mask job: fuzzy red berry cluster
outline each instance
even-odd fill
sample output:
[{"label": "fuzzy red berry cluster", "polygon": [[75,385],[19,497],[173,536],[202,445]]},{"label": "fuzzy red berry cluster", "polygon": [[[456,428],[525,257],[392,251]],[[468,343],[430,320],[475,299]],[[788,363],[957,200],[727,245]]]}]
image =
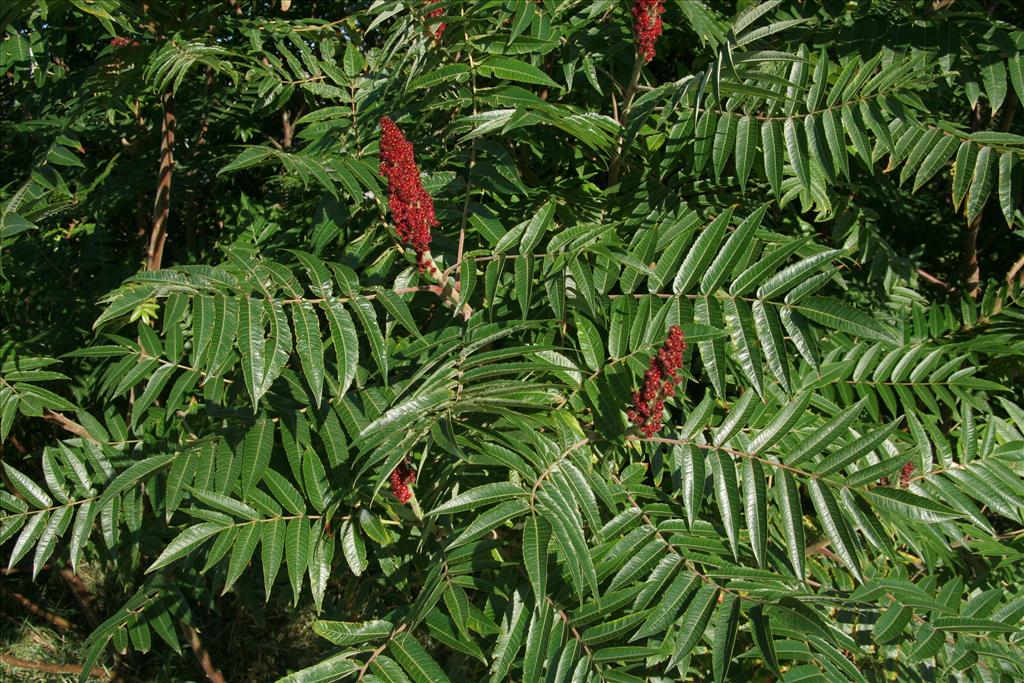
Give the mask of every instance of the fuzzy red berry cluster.
[{"label": "fuzzy red berry cluster", "polygon": [[[900,472],[899,486],[904,489],[909,488],[910,478],[915,469],[915,465],[910,461],[905,463]],[[888,477],[881,477],[878,481],[878,485],[888,487],[891,483]]]},{"label": "fuzzy red berry cluster", "polygon": [[[439,22],[434,29],[433,34],[436,41],[440,41],[447,25],[443,22]],[[427,19],[432,19],[442,15],[445,10],[440,7],[435,9],[430,10],[426,15]],[[428,6],[435,5],[441,2],[441,0],[428,0],[427,4]]]},{"label": "fuzzy red berry cluster", "polygon": [[404,504],[410,500],[412,493],[409,485],[415,482],[416,476],[415,470],[409,465],[407,461],[403,461],[391,472],[390,479],[391,492],[397,499],[400,503]]},{"label": "fuzzy red berry cluster", "polygon": [[663,0],[635,0],[632,12],[635,23],[635,34],[638,54],[642,56],[646,62],[650,62],[655,55],[655,45],[662,32],[662,24],[661,15],[664,11]]},{"label": "fuzzy red berry cluster", "polygon": [[662,428],[664,401],[675,394],[675,388],[682,378],[676,373],[682,366],[686,345],[683,332],[679,326],[673,326],[669,331],[666,341],[655,357],[651,359],[649,367],[644,376],[643,388],[632,393],[633,408],[627,411],[628,417],[646,437],[652,436]]},{"label": "fuzzy red berry cluster", "polygon": [[117,48],[124,47],[129,45],[135,47],[139,46],[139,42],[135,40],[120,36],[118,36],[110,40],[110,45]]},{"label": "fuzzy red berry cluster", "polygon": [[907,461],[903,467],[900,474],[900,487],[904,489],[909,488],[910,478],[915,469],[915,465],[911,461]]},{"label": "fuzzy red berry cluster", "polygon": [[429,258],[430,228],[437,225],[432,198],[421,185],[418,167],[415,162],[413,146],[389,117],[382,117],[380,121],[381,130],[380,153],[380,172],[387,179],[389,205],[398,236],[405,243],[410,245],[416,251],[419,270],[423,272],[428,269],[432,273],[436,273],[436,268]]}]

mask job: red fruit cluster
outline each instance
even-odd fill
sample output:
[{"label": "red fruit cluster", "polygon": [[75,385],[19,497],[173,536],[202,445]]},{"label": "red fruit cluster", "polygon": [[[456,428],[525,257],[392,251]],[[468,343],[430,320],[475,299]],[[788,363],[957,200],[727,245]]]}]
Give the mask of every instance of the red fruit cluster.
[{"label": "red fruit cluster", "polygon": [[400,503],[404,504],[409,501],[412,495],[409,485],[415,482],[416,476],[415,470],[409,465],[407,461],[403,461],[393,470],[390,476],[391,493],[397,498]]},{"label": "red fruit cluster", "polygon": [[122,47],[130,45],[134,47],[139,45],[138,41],[119,36],[111,39],[110,44],[113,47]]},{"label": "red fruit cluster", "polygon": [[[439,22],[436,26],[433,32],[436,41],[440,41],[447,25],[443,22]],[[426,16],[428,19],[432,19],[442,15],[444,12],[444,8],[437,8],[427,12]],[[429,6],[438,4],[442,0],[428,0],[427,5]]]},{"label": "red fruit cluster", "polygon": [[663,0],[635,0],[632,11],[635,22],[635,31],[638,54],[644,57],[645,62],[650,62],[655,55],[655,45],[662,32],[662,21],[660,16],[664,11]]},{"label": "red fruit cluster", "polygon": [[677,374],[683,363],[683,356],[686,346],[683,332],[679,326],[673,326],[670,330],[666,341],[655,357],[651,359],[649,367],[644,376],[644,383],[642,389],[632,393],[633,408],[627,411],[628,418],[648,437],[652,436],[661,429],[664,404],[664,400],[674,395],[676,385],[682,380]]},{"label": "red fruit cluster", "polygon": [[909,488],[910,478],[915,468],[914,462],[907,461],[903,467],[900,474],[900,487],[904,489]]},{"label": "red fruit cluster", "polygon": [[416,251],[419,270],[423,272],[429,268],[431,274],[437,271],[429,257],[430,228],[437,225],[432,198],[423,187],[421,183],[412,145],[389,117],[381,117],[380,122],[381,130],[380,153],[380,172],[387,179],[389,204],[398,237]]}]

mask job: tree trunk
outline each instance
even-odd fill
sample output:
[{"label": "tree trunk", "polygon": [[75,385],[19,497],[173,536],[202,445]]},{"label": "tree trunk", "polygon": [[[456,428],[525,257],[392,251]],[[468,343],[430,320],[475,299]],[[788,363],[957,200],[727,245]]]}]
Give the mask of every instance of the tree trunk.
[{"label": "tree trunk", "polygon": [[287,110],[282,111],[282,148],[285,150],[290,150],[292,145],[294,129],[290,116],[290,112]]},{"label": "tree trunk", "polygon": [[983,212],[981,212],[969,223],[965,237],[963,257],[964,261],[963,290],[970,297],[977,298],[980,290],[980,268],[978,260],[977,243]]},{"label": "tree trunk", "polygon": [[151,272],[161,268],[163,251],[167,236],[167,225],[169,213],[171,187],[174,161],[173,152],[176,120],[175,122],[173,95],[169,88],[162,96],[163,114],[161,140],[161,152],[158,182],[154,206],[153,219],[147,255],[146,269]]}]

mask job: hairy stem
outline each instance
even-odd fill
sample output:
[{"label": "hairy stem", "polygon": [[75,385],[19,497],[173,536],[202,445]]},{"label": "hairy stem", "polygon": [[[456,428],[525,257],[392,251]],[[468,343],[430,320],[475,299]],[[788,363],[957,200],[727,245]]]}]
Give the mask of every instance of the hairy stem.
[{"label": "hairy stem", "polygon": [[[438,294],[447,306],[457,310],[467,322],[474,312],[470,305],[462,302],[459,290],[453,278],[449,277],[448,273],[454,266],[443,271],[439,270],[432,275],[427,271],[423,272],[426,277],[438,283],[439,287],[429,286],[428,290]],[[434,258],[428,249],[423,255],[428,263],[434,263]]]}]

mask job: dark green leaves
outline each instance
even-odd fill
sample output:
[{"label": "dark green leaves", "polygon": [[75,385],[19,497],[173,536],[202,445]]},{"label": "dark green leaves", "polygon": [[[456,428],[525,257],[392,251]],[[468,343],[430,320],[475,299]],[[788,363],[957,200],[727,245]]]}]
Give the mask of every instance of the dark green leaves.
[{"label": "dark green leaves", "polygon": [[799,120],[788,118],[784,122],[784,136],[786,149],[791,164],[801,185],[806,189],[810,190],[810,178],[809,157],[804,136],[802,134],[802,124]]},{"label": "dark green leaves", "polygon": [[863,582],[858,559],[858,546],[846,518],[829,488],[817,479],[811,479],[808,483],[808,489],[815,509],[824,531],[835,553],[858,580]]},{"label": "dark green leaves", "polygon": [[338,370],[338,395],[344,395],[348,390],[356,374],[359,362],[359,345],[357,333],[351,316],[342,303],[336,300],[331,300],[320,304],[327,319],[335,352],[336,363]]},{"label": "dark green leaves", "polygon": [[766,557],[766,549],[768,530],[768,513],[766,487],[764,470],[760,462],[752,458],[748,458],[744,461],[743,470],[743,485],[745,501],[745,513],[751,546],[758,566],[764,566]]},{"label": "dark green leaves", "polygon": [[750,116],[740,118],[737,127],[736,140],[735,161],[738,179],[741,187],[745,187],[755,158],[758,132],[757,122]]},{"label": "dark green leaves", "polygon": [[681,492],[688,522],[691,528],[697,518],[703,498],[706,478],[705,473],[706,456],[704,451],[692,445],[677,445],[674,450],[680,472],[681,482]]},{"label": "dark green leaves", "polygon": [[148,568],[147,573],[152,572],[184,557],[210,538],[226,529],[224,525],[206,522],[190,527],[181,532],[164,550]]},{"label": "dark green leaves", "polygon": [[703,276],[706,269],[718,251],[727,226],[732,215],[732,208],[730,207],[711,222],[699,236],[684,259],[676,276],[673,285],[673,292],[678,294],[688,292],[691,286]]},{"label": "dark green leaves", "polygon": [[353,303],[355,312],[369,343],[372,355],[383,379],[386,381],[388,370],[388,363],[385,342],[378,326],[376,312],[371,302],[364,298],[357,298]]},{"label": "dark green leaves", "polygon": [[[0,344],[0,540],[21,577],[67,561],[121,577],[128,600],[84,647],[87,670],[106,652],[176,647],[179,621],[222,631],[204,607],[223,590],[250,606],[262,591],[268,614],[338,613],[310,627],[334,650],[308,663],[302,624],[282,624],[296,650],[275,653],[289,681],[624,681],[695,678],[866,681],[878,657],[945,678],[1021,678],[1015,529],[1024,506],[1020,469],[1019,294],[1013,225],[1019,218],[1024,140],[1011,117],[1024,85],[1013,15],[955,3],[956,20],[894,4],[890,24],[913,23],[911,39],[872,41],[880,16],[838,3],[742,2],[732,18],[717,3],[669,2],[657,58],[634,61],[628,2],[360,3],[357,14],[320,19],[266,2],[236,17],[227,3],[180,15],[162,49],[85,40],[96,31],[129,36],[147,33],[118,3],[61,3],[87,75],[51,63],[66,30],[17,10],[0,53],[7,100],[3,156],[13,181],[0,188],[0,291],[12,295]],[[160,107],[90,126],[109,103],[151,102],[155,84],[174,88],[180,134],[164,262],[141,267],[136,224],[138,159],[159,159]],[[643,434],[627,415],[670,326],[682,327],[689,345],[657,434]],[[974,225],[983,257],[978,297],[959,298],[960,235]],[[437,271],[417,269],[404,218],[429,218],[417,181],[433,199],[430,247]],[[378,117],[395,118],[409,146],[381,143]],[[242,619],[238,638],[259,641],[263,627]],[[700,39],[680,52],[668,40],[688,33]],[[98,314],[97,340],[80,332]]]},{"label": "dark green leaves", "polygon": [[241,475],[242,495],[246,496],[255,484],[261,480],[268,467],[273,446],[274,425],[267,419],[259,419],[246,435],[243,449]]},{"label": "dark green leaves", "polygon": [[736,466],[731,456],[723,451],[717,451],[713,469],[716,499],[730,547],[734,556],[738,556],[740,509],[739,492],[737,479]]},{"label": "dark green leaves", "polygon": [[782,181],[783,165],[783,128],[779,121],[770,120],[762,123],[761,132],[764,171],[774,195],[779,198]]},{"label": "dark green leaves", "polygon": [[577,594],[582,596],[588,587],[593,596],[598,594],[597,576],[593,561],[584,535],[583,520],[573,494],[564,479],[558,478],[548,485],[541,486],[536,492],[538,508],[542,516],[552,527],[554,540],[561,549],[572,578]]},{"label": "dark green leaves", "polygon": [[367,569],[367,556],[365,543],[358,525],[351,520],[346,520],[341,524],[340,537],[343,554],[348,565],[353,574],[358,577]]},{"label": "dark green leaves", "polygon": [[286,524],[282,519],[261,525],[261,558],[266,600],[269,601],[274,583],[283,558],[286,532]]},{"label": "dark green leaves", "polygon": [[416,639],[405,633],[399,633],[388,643],[388,650],[415,683],[444,683],[450,681],[443,671]]},{"label": "dark green leaves", "polygon": [[302,586],[303,578],[306,573],[309,560],[310,538],[310,524],[307,518],[299,518],[288,521],[285,536],[285,555],[289,580],[293,594],[293,603],[297,604]]},{"label": "dark green leaves", "polygon": [[508,521],[517,518],[527,511],[529,507],[526,502],[520,499],[513,499],[501,503],[478,516],[455,538],[451,542],[448,547],[452,549],[476,539],[482,535],[489,532]]},{"label": "dark green leaves", "polygon": [[895,342],[894,337],[883,326],[866,314],[836,299],[812,296],[802,300],[797,308],[804,317],[830,328],[837,329],[859,337],[876,341],[886,341]]},{"label": "dark green leaves", "polygon": [[880,511],[891,512],[923,523],[935,523],[945,521],[956,517],[957,513],[946,506],[905,490],[880,487],[868,490],[864,494],[867,501]]},{"label": "dark green leaves", "polygon": [[391,633],[394,627],[392,623],[384,620],[376,620],[364,622],[321,621],[314,622],[313,627],[314,632],[337,645],[350,645],[387,638]]},{"label": "dark green leaves", "polygon": [[802,579],[805,574],[805,540],[802,508],[796,481],[789,471],[783,470],[776,479],[774,488],[780,513],[780,519],[787,557],[797,578]]},{"label": "dark green leaves", "polygon": [[701,280],[701,292],[706,293],[713,292],[722,282],[739,257],[749,246],[754,234],[760,226],[767,207],[763,206],[741,222],[726,241],[712,263],[708,267]]},{"label": "dark green leaves", "polygon": [[292,314],[295,331],[296,346],[302,369],[315,404],[319,405],[322,397],[324,377],[323,346],[319,326],[319,319],[312,305],[307,303],[292,306]]},{"label": "dark green leaves", "polygon": [[715,680],[719,683],[726,680],[732,657],[739,624],[740,608],[739,597],[733,593],[726,593],[719,611],[715,629],[712,660]]},{"label": "dark green leaves", "polygon": [[714,611],[718,594],[717,588],[708,584],[703,584],[692,600],[682,616],[674,650],[668,668],[670,668],[689,654],[701,639]]},{"label": "dark green leaves", "polygon": [[429,513],[430,515],[449,514],[483,507],[489,504],[510,498],[520,496],[525,493],[522,488],[514,484],[506,482],[499,482],[490,484],[485,484],[460,494],[451,500],[436,507]]},{"label": "dark green leaves", "polygon": [[36,508],[47,508],[51,506],[52,500],[41,487],[40,487],[29,477],[5,462],[3,464],[5,473],[16,490],[24,497]]},{"label": "dark green leaves", "polygon": [[981,211],[993,186],[996,173],[996,160],[991,147],[985,146],[980,147],[975,161],[970,188],[968,193],[966,214],[969,221],[974,219]]},{"label": "dark green leaves", "polygon": [[542,602],[546,596],[548,553],[548,548],[552,532],[552,528],[543,518],[532,516],[525,522],[523,532],[523,561],[536,599],[538,603]]},{"label": "dark green leaves", "polygon": [[508,57],[493,56],[486,59],[477,67],[480,74],[486,76],[491,76],[501,79],[539,85],[557,87],[556,83],[541,70],[521,60]]}]

